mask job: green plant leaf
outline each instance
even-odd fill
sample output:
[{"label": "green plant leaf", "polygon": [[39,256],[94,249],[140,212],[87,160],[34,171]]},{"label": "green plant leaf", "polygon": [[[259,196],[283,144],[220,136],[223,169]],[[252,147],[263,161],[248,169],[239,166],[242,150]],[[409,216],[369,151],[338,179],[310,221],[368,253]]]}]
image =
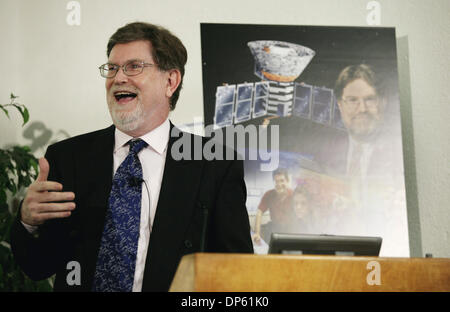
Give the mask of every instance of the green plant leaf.
[{"label": "green plant leaf", "polygon": [[23,115],[23,110],[22,106],[21,106],[17,104],[13,104],[13,105],[19,112],[21,116],[22,114],[22,119],[24,118]]},{"label": "green plant leaf", "polygon": [[0,107],[6,115],[9,119],[10,118],[9,115],[8,111],[2,106],[4,105],[0,105]]},{"label": "green plant leaf", "polygon": [[[37,177],[38,169],[38,161],[31,152],[31,149],[27,146],[16,146],[6,149],[0,149],[0,241],[10,244],[10,229],[16,219],[14,209],[9,209],[7,201],[7,194],[8,190],[14,194],[22,188],[28,186]],[[0,244],[0,291],[52,291],[52,287],[49,279],[38,282],[34,282],[25,275],[14,260],[11,249],[4,245]],[[10,97],[11,101],[10,104],[0,105],[1,109],[9,119],[9,112],[5,106],[14,106],[21,114],[23,121],[23,126],[29,121],[30,117],[28,109],[23,105],[15,102],[18,97],[11,92]]]},{"label": "green plant leaf", "polygon": [[23,115],[22,113],[23,121],[22,128],[29,120],[29,112],[27,108],[25,107],[24,106]]}]

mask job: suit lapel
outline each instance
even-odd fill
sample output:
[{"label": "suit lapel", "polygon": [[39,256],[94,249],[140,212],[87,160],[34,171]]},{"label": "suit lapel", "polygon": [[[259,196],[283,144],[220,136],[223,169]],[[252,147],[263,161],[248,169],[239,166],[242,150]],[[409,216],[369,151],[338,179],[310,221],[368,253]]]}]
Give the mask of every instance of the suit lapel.
[{"label": "suit lapel", "polygon": [[78,179],[86,183],[82,187],[87,194],[87,205],[106,205],[110,193],[112,181],[114,134],[115,127],[113,126],[107,128],[91,141],[91,145],[84,157],[80,161],[80,168],[84,179]]},{"label": "suit lapel", "polygon": [[[144,287],[150,290],[154,287],[158,287],[155,282],[155,277],[164,274],[165,269],[170,270],[171,267],[177,265],[180,252],[180,247],[193,215],[201,179],[204,162],[199,160],[178,160],[173,159],[171,151],[173,144],[179,138],[170,136],[169,140],[163,177],[155,218],[150,240],[147,256],[144,279]],[[174,127],[171,123],[171,134]],[[189,135],[192,141],[193,136],[189,134],[184,135]]]},{"label": "suit lapel", "polygon": [[82,146],[76,159],[76,172],[78,184],[75,191],[76,195],[82,202],[77,203],[79,219],[78,225],[81,232],[81,239],[84,241],[82,255],[84,259],[83,265],[87,284],[90,285],[94,274],[97,256],[102,233],[107,205],[112,183],[113,159],[114,133],[115,127],[113,126],[100,131]]},{"label": "suit lapel", "polygon": [[[114,126],[110,127],[100,131],[89,140],[87,140],[79,148],[78,154],[76,158],[76,167],[77,183],[76,192],[83,196],[83,206],[97,206],[106,204],[110,192],[112,180],[113,160],[114,130]],[[88,214],[93,213],[88,211]]]}]

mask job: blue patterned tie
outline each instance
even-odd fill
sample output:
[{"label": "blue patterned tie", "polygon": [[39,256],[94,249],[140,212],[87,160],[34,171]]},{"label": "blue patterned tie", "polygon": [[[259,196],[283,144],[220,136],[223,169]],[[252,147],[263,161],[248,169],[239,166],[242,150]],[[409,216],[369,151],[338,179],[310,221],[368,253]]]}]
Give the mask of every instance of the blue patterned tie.
[{"label": "blue patterned tie", "polygon": [[134,279],[140,220],[142,182],[142,168],[137,154],[148,144],[142,140],[138,139],[129,142],[130,150],[128,155],[116,171],[112,184],[112,188],[109,200],[109,206],[106,213],[105,222],[94,278],[93,291],[132,291]]}]

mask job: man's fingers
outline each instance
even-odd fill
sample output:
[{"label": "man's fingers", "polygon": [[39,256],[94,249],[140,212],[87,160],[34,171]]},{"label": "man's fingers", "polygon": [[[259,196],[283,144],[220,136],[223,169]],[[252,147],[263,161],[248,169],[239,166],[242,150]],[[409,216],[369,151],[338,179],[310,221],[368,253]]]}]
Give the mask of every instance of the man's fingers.
[{"label": "man's fingers", "polygon": [[62,212],[59,212],[43,213],[36,217],[36,220],[40,223],[50,219],[61,218],[65,218],[70,216],[71,215],[71,211],[66,211]]},{"label": "man's fingers", "polygon": [[75,199],[75,194],[72,192],[48,192],[41,195],[41,198],[40,202],[43,203],[57,202],[66,201],[71,201]]},{"label": "man's fingers", "polygon": [[71,202],[66,202],[68,203],[42,203],[37,206],[38,215],[39,214],[43,214],[59,212],[68,212],[74,210],[76,206],[75,203]]},{"label": "man's fingers", "polygon": [[74,202],[67,202],[65,203],[34,203],[29,206],[26,211],[22,209],[21,213],[21,220],[25,223],[31,225],[41,225],[45,221],[51,219],[58,218],[62,218],[69,217],[76,206]]},{"label": "man's fingers", "polygon": [[44,158],[40,158],[39,161],[39,174],[36,181],[47,181],[48,177],[49,169],[49,165],[48,161]]},{"label": "man's fingers", "polygon": [[61,191],[63,187],[61,183],[50,181],[45,181],[43,182],[36,182],[31,185],[30,188],[31,189],[38,192],[51,191]]}]

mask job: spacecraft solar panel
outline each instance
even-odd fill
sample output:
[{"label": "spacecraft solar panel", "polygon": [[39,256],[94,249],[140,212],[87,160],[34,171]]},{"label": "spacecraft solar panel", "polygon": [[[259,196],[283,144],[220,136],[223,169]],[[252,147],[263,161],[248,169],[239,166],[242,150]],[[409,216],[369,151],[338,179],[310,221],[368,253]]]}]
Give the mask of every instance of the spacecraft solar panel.
[{"label": "spacecraft solar panel", "polygon": [[311,119],[312,121],[331,126],[340,129],[345,129],[333,90],[325,87],[314,86],[303,83],[283,83],[272,81],[261,81],[253,83],[243,83],[235,85],[230,85],[218,86],[216,90],[216,101],[214,123],[216,127],[224,127],[243,122],[251,119],[269,115],[273,115],[283,117],[294,116]]},{"label": "spacecraft solar panel", "polygon": [[235,112],[235,123],[242,122],[251,119],[252,105],[252,98],[254,83],[244,83],[237,86],[237,96]]},{"label": "spacecraft solar panel", "polygon": [[268,92],[269,86],[268,82],[255,82],[255,93],[254,97],[257,98],[262,97],[266,97],[268,96]]},{"label": "spacecraft solar panel", "polygon": [[345,130],[345,127],[342,120],[340,110],[335,96],[333,96],[333,115],[332,126],[335,126],[333,127],[341,129]]},{"label": "spacecraft solar panel", "polygon": [[311,102],[313,86],[305,84],[295,83],[294,101],[293,106],[293,115],[300,117],[311,118]]},{"label": "spacecraft solar panel", "polygon": [[236,106],[236,110],[235,123],[237,123],[245,121],[250,119],[251,113],[251,101],[240,101],[242,102],[238,102]]},{"label": "spacecraft solar panel", "polygon": [[264,116],[267,114],[268,97],[269,91],[269,87],[268,82],[256,82],[254,85],[254,95],[253,100],[254,98],[253,113],[253,118]]},{"label": "spacecraft solar panel", "polygon": [[252,99],[253,85],[252,83],[248,83],[244,84],[239,84],[237,88],[238,88],[238,101],[243,101],[250,100]]},{"label": "spacecraft solar panel", "polygon": [[219,127],[223,127],[228,126],[233,124],[233,115],[235,99],[236,85],[228,85],[226,86],[218,86],[216,90],[216,100],[215,111],[214,124]]},{"label": "spacecraft solar panel", "polygon": [[323,124],[330,125],[331,123],[331,117],[333,101],[333,90],[328,88],[314,87],[313,94],[312,116],[311,119],[316,122]]}]

